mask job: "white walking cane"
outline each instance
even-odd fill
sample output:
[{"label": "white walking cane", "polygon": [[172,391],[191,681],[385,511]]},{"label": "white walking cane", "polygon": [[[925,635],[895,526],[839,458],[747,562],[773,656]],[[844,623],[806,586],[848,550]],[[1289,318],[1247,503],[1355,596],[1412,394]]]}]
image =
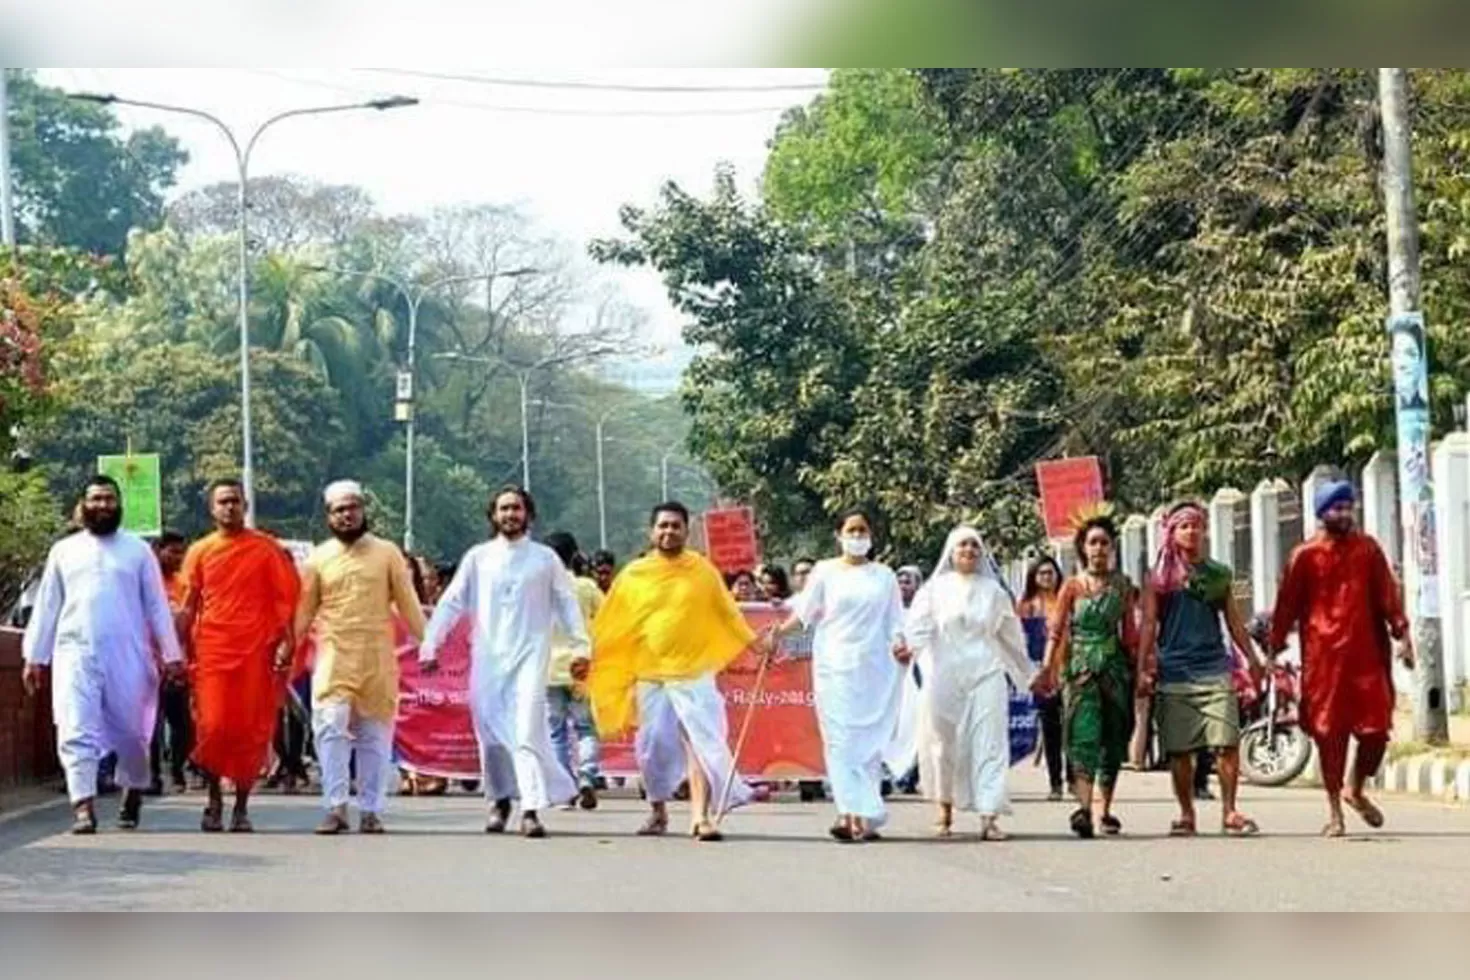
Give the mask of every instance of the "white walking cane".
[{"label": "white walking cane", "polygon": [[717,829],[727,812],[726,808],[730,793],[738,773],[738,764],[762,690],[767,668],[775,651],[771,650],[762,656],[751,692],[750,702],[744,717],[732,754],[731,768],[723,787],[713,819],[713,825]]}]

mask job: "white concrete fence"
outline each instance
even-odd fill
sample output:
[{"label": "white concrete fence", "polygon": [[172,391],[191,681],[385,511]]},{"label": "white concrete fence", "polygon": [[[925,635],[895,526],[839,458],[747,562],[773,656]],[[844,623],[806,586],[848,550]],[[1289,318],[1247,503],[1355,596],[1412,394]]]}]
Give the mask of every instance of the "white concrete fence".
[{"label": "white concrete fence", "polygon": [[[1276,478],[1264,480],[1248,493],[1233,487],[1220,488],[1207,502],[1210,556],[1235,569],[1237,597],[1247,617],[1273,608],[1284,567],[1294,547],[1317,531],[1311,503],[1320,483],[1346,476],[1359,488],[1361,527],[1379,542],[1405,587],[1406,607],[1413,614],[1411,598],[1417,591],[1417,570],[1413,561],[1405,568],[1397,489],[1397,460],[1392,453],[1378,452],[1358,474],[1327,466],[1317,466],[1299,487]],[[1452,711],[1462,707],[1470,664],[1470,434],[1456,431],[1432,447],[1432,473],[1435,496],[1438,573],[1437,592],[1444,648],[1445,688]],[[1131,514],[1120,522],[1120,568],[1137,584],[1157,551],[1163,507],[1148,515]],[[1020,558],[1006,569],[1019,596],[1028,561]],[[1073,559],[1071,542],[1058,543],[1052,552],[1064,569],[1071,570]],[[1409,679],[1395,661],[1399,690],[1406,690]]]}]

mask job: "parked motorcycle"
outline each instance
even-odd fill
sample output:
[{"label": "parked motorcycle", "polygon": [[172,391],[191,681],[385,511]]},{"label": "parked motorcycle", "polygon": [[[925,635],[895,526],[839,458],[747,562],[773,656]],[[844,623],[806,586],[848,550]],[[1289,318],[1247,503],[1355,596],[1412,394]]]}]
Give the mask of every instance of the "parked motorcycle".
[{"label": "parked motorcycle", "polygon": [[[1278,662],[1271,665],[1259,689],[1248,671],[1242,665],[1233,676],[1241,713],[1241,732],[1240,751],[1242,772],[1246,780],[1254,785],[1283,786],[1294,780],[1307,766],[1312,750],[1311,740],[1300,724],[1299,711],[1301,688],[1299,672],[1294,665]],[[1250,623],[1247,631],[1258,645],[1264,649],[1269,628],[1269,618],[1258,614]]]}]

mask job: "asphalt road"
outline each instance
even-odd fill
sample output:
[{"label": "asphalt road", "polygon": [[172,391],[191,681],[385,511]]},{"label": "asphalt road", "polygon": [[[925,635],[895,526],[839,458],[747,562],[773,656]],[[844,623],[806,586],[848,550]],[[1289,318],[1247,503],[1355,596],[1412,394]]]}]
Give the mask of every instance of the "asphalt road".
[{"label": "asphalt road", "polygon": [[1318,838],[1325,806],[1312,790],[1252,790],[1245,803],[1264,828],[1259,839],[1219,838],[1217,804],[1203,804],[1203,836],[1190,841],[1165,837],[1172,811],[1163,777],[1125,773],[1118,812],[1125,825],[1124,837],[1083,842],[1065,833],[1069,805],[1044,802],[1035,769],[1015,771],[1009,843],[980,843],[970,816],[949,842],[931,839],[932,810],[919,800],[895,801],[886,841],[865,845],[839,845],[824,836],[832,814],[827,806],[780,802],[756,805],[731,816],[723,844],[700,844],[676,835],[657,840],[634,836],[644,811],[637,799],[607,799],[596,813],[548,813],[549,840],[485,836],[481,801],[467,796],[393,799],[384,837],[316,838],[310,832],[320,815],[314,797],[261,796],[253,811],[256,835],[204,835],[198,832],[199,794],[148,801],[141,830],[129,834],[113,829],[116,797],[102,803],[103,831],[93,838],[70,838],[65,806],[50,806],[0,822],[0,908],[100,910],[642,911],[1129,910],[1462,910],[1470,906],[1470,810],[1402,799],[1386,800],[1387,828],[1330,841]]}]

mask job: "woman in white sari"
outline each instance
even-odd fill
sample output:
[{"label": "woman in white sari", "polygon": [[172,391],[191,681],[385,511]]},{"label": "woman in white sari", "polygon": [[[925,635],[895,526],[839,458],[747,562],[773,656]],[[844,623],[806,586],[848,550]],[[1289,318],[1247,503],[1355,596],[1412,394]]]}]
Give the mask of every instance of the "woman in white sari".
[{"label": "woman in white sari", "polygon": [[886,565],[870,560],[873,527],[863,511],[846,512],[837,522],[837,538],[843,556],[817,563],[804,590],[791,600],[791,617],[771,631],[772,640],[800,625],[815,626],[812,661],[815,706],[824,747],[825,764],[839,816],[830,834],[843,843],[876,840],[887,815],[881,792],[885,751],[894,743],[909,652],[903,637],[903,606],[896,576]]},{"label": "woman in white sari", "polygon": [[982,840],[1005,840],[997,818],[1008,810],[1006,779],[1010,761],[1007,676],[1022,690],[1028,689],[1035,669],[1028,657],[1024,635],[1010,599],[985,556],[982,539],[975,529],[963,526],[951,531],[933,577],[919,592],[909,612],[906,634],[917,654],[924,680],[919,707],[919,756],[922,788],[940,805],[938,836],[950,836],[955,807],[979,813]]}]

